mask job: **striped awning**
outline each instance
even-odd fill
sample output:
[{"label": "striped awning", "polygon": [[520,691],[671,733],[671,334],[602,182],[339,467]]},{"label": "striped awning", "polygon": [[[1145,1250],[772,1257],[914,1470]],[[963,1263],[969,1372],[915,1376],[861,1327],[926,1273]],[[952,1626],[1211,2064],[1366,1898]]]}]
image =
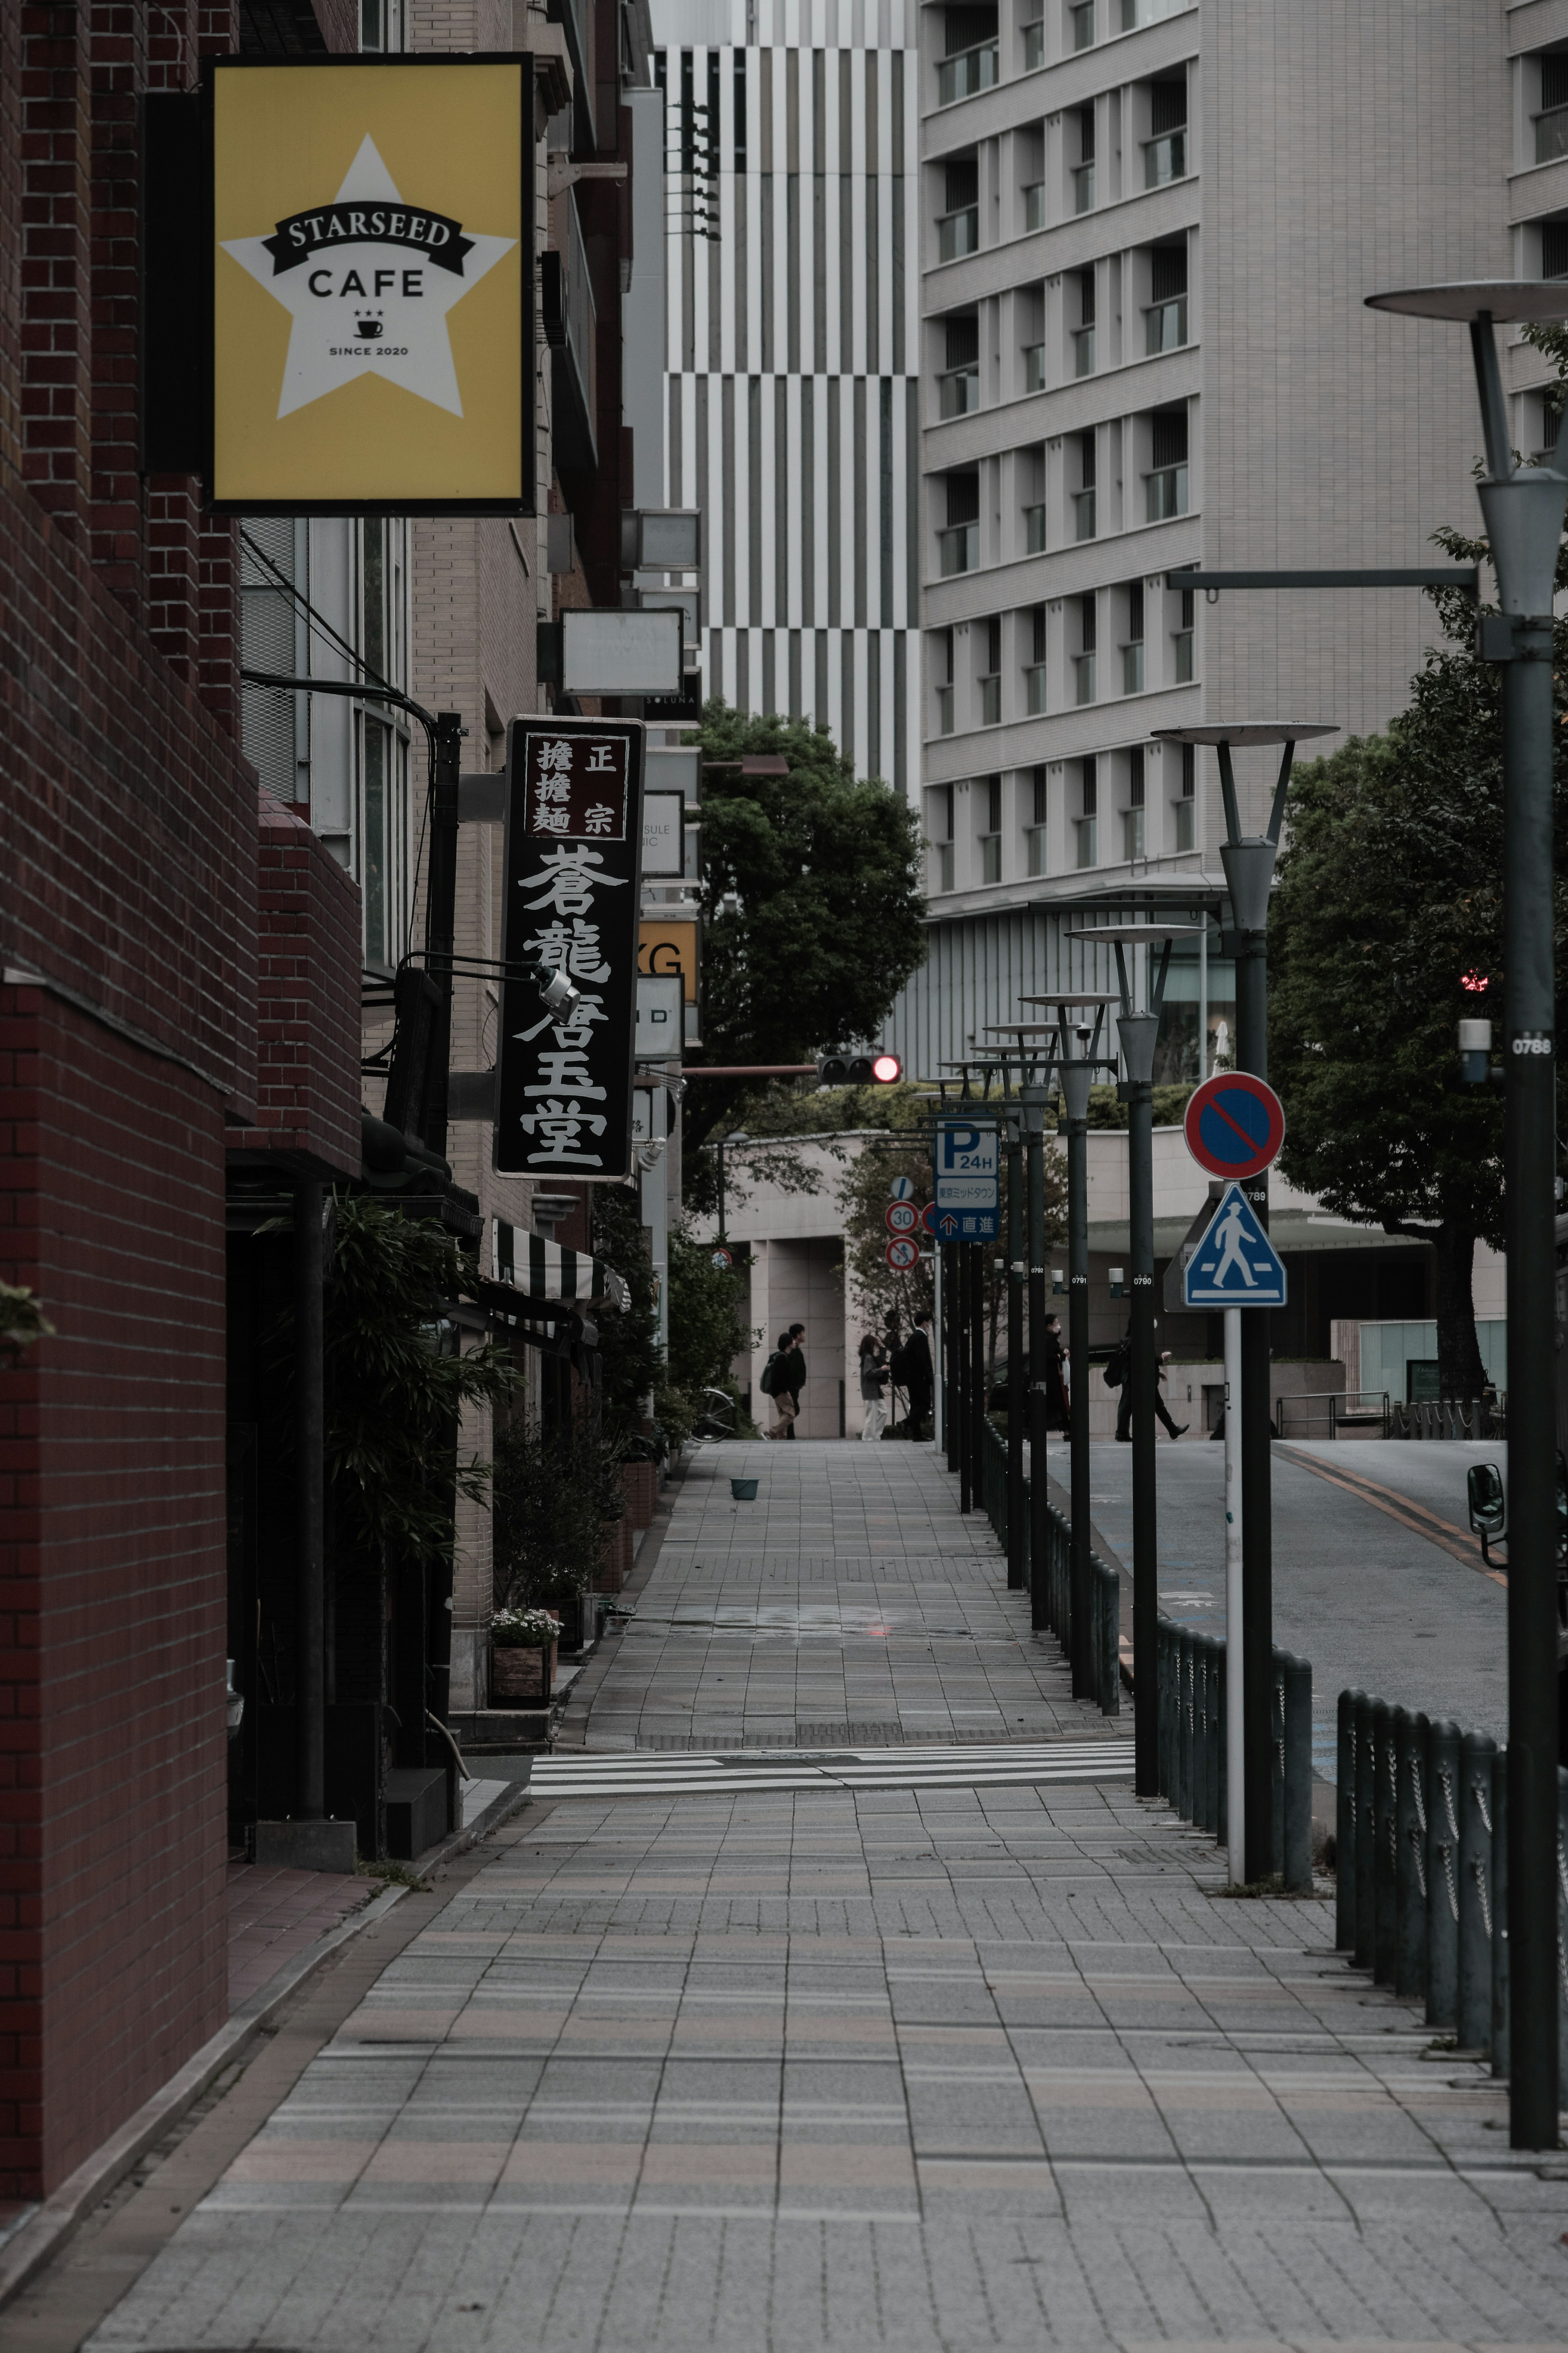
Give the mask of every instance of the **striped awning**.
[{"label": "striped awning", "polygon": [[494,1281],[542,1302],[627,1309],[631,1303],[628,1287],[616,1271],[589,1255],[570,1250],[541,1236],[519,1230],[500,1219],[494,1222]]}]

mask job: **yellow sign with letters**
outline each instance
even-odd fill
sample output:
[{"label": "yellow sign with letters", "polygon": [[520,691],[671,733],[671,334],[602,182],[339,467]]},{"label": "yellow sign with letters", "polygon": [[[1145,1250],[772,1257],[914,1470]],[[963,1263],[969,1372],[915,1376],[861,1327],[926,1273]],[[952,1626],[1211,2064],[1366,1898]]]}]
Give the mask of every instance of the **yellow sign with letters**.
[{"label": "yellow sign with letters", "polygon": [[218,512],[524,513],[533,511],[533,100],[531,58],[515,56],[324,59],[298,64],[219,59],[211,64],[213,405],[210,501]]}]

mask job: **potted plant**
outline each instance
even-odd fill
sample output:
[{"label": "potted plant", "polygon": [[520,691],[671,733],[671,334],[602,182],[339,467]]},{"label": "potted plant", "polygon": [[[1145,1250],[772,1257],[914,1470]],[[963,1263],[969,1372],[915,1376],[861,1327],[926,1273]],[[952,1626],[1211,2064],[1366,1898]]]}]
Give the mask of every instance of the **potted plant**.
[{"label": "potted plant", "polygon": [[542,1576],[538,1582],[541,1603],[557,1615],[560,1626],[559,1649],[566,1653],[581,1650],[584,1639],[583,1603],[587,1579],[580,1570],[560,1567]]},{"label": "potted plant", "polygon": [[497,1611],[490,1623],[491,1661],[490,1689],[492,1703],[547,1702],[551,1696],[560,1625],[554,1611],[540,1607],[506,1608]]}]

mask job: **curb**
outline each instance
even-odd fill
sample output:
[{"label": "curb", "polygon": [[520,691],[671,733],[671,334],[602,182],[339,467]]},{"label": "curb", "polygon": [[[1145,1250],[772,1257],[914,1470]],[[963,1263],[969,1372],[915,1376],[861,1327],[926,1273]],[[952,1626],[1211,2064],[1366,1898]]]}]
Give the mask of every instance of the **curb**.
[{"label": "curb", "polygon": [[[390,1884],[356,1912],[285,1962],[163,2086],[0,2242],[0,2306],[4,2306],[69,2239],[91,2208],[113,2189],[258,2037],[288,2000],[348,1940],[384,1919],[410,1889]],[[493,1801],[481,1815],[417,1861],[421,1877],[444,1866],[510,1816],[529,1796],[528,1785],[522,1782]]]}]

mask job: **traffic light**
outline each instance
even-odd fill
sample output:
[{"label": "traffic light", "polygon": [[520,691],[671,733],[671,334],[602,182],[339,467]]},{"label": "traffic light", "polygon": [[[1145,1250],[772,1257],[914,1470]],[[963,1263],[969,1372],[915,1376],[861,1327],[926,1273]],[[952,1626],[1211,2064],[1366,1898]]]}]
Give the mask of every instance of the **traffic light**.
[{"label": "traffic light", "polygon": [[818,1085],[825,1088],[894,1083],[903,1076],[900,1058],[888,1052],[855,1055],[829,1054],[819,1056],[816,1066]]}]

